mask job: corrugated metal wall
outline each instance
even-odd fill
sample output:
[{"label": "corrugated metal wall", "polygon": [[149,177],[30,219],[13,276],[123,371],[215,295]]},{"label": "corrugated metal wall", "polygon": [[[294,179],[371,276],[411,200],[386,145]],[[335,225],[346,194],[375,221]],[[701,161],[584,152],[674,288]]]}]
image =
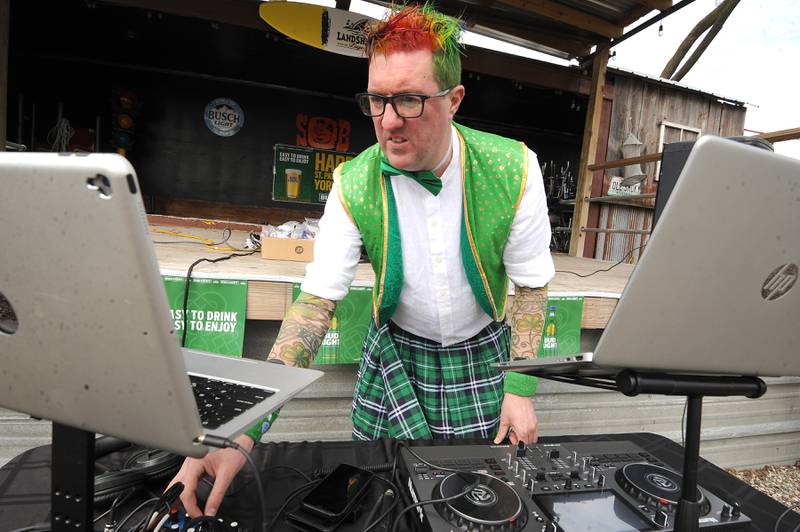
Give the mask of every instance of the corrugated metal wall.
[{"label": "corrugated metal wall", "polygon": [[[768,464],[793,464],[800,459],[800,378],[766,379],[769,391],[760,399],[732,398],[708,398],[704,399],[701,453],[703,457],[723,467],[753,467]],[[614,392],[544,380],[540,384],[535,404],[542,435],[591,434],[639,432],[657,433],[681,443],[681,421],[685,399],[678,397],[644,395],[632,398]],[[264,441],[316,441],[349,440],[351,432],[350,411],[356,369],[354,365],[319,365],[325,375],[282,409],[280,418],[271,431],[265,435]],[[24,415],[0,409],[0,465],[29,448],[50,443],[50,422],[33,420]],[[280,322],[248,320],[244,351],[246,357],[264,359],[267,346],[272,345]],[[580,349],[587,351],[594,349],[600,330],[583,330]]]},{"label": "corrugated metal wall", "polygon": [[[708,398],[704,400],[701,456],[723,467],[754,467],[766,464],[792,464],[800,459],[800,378],[767,379],[768,393],[760,399],[732,398]],[[681,443],[681,420],[685,401],[681,398],[651,395],[630,398],[618,393],[542,380],[535,403],[540,423],[540,435],[550,435],[649,432],[663,435]],[[350,438],[351,425],[349,415],[355,368],[348,366],[325,366],[326,375],[283,409],[280,419],[264,440],[288,441],[346,440]],[[50,431],[49,423],[3,410],[0,414],[0,462],[4,463],[26,449],[49,443]]]},{"label": "corrugated metal wall", "polygon": [[[732,398],[708,398],[704,399],[701,452],[702,457],[724,467],[753,467],[768,464],[792,464],[800,459],[800,378],[767,379],[768,392],[760,399]],[[639,432],[657,433],[681,443],[681,423],[685,398],[648,395],[631,398],[618,393],[551,381],[542,380],[535,404],[540,424],[540,435],[593,434]],[[329,366],[321,383],[285,408],[278,423],[264,438],[270,441],[290,440],[303,441],[349,439],[351,426],[349,418],[350,401],[354,383],[354,369],[349,366]]]},{"label": "corrugated metal wall", "polygon": [[[644,250],[644,245],[650,235],[642,234],[632,234],[606,233],[600,232],[597,237],[595,252],[595,258],[610,261],[618,261],[625,258],[627,263],[635,263]],[[598,227],[608,229],[650,230],[653,212],[642,208],[617,205],[601,205]]]}]

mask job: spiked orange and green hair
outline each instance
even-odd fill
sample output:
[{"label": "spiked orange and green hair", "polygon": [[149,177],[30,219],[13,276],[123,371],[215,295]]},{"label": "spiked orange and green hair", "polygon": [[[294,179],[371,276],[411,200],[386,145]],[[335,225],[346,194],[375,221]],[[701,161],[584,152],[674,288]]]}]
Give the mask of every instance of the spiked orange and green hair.
[{"label": "spiked orange and green hair", "polygon": [[461,62],[460,55],[464,49],[460,39],[462,28],[459,20],[436,11],[430,1],[422,5],[408,5],[392,11],[386,19],[369,26],[366,30],[367,38],[366,46],[367,56],[371,60],[374,54],[387,54],[398,51],[430,50],[433,54],[435,77],[440,89],[449,88],[459,84],[461,79]]}]

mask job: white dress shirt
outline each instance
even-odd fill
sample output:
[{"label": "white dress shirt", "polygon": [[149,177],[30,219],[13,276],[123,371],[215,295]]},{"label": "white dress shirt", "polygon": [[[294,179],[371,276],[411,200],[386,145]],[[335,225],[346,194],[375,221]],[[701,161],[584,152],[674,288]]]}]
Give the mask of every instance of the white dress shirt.
[{"label": "white dress shirt", "polygon": [[[396,202],[403,261],[404,280],[397,308],[391,320],[404,330],[447,346],[470,338],[494,320],[482,310],[475,297],[465,273],[461,256],[460,237],[462,210],[462,190],[460,148],[456,129],[452,128],[453,157],[442,176],[442,189],[436,197],[412,179],[401,175],[390,177]],[[503,255],[506,271],[513,284],[533,288],[545,286],[555,274],[549,248],[551,233],[542,177],[536,155],[529,149],[527,182]],[[347,214],[340,201],[338,183],[334,182],[325,207],[314,246],[314,261],[308,265],[301,291],[338,302],[347,294],[358,263],[362,241],[360,233]]]}]

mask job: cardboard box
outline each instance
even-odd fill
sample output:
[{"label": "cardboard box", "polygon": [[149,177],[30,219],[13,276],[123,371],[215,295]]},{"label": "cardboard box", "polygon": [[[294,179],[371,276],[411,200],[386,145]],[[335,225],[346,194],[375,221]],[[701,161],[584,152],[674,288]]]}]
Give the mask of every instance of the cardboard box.
[{"label": "cardboard box", "polygon": [[284,260],[306,262],[311,262],[313,259],[313,251],[314,239],[269,238],[261,238],[261,250],[262,258],[274,260]]}]

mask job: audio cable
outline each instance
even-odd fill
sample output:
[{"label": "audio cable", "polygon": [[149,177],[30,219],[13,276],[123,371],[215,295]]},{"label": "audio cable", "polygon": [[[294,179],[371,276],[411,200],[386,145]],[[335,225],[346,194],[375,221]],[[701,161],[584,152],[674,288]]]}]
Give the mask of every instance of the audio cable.
[{"label": "audio cable", "polygon": [[[152,514],[148,524],[144,529],[145,531],[152,530],[157,530],[169,516],[172,506],[184,490],[184,484],[181,482],[177,482],[171,486],[160,496],[159,500],[154,503],[148,515]],[[162,503],[167,509],[165,513],[163,510],[155,511]]]},{"label": "audio cable", "polygon": [[402,441],[398,443],[398,447],[403,447],[418,460],[429,467],[444,471],[448,471],[458,475],[473,475],[477,478],[463,490],[455,495],[438,499],[433,499],[412,504],[402,509],[396,517],[390,531],[395,532],[400,524],[402,515],[415,508],[431,504],[436,504],[446,502],[457,499],[466,495],[479,485],[481,477],[487,477],[491,479],[496,479],[491,475],[478,471],[463,471],[434,464],[424,459],[411,449],[412,448]]}]

